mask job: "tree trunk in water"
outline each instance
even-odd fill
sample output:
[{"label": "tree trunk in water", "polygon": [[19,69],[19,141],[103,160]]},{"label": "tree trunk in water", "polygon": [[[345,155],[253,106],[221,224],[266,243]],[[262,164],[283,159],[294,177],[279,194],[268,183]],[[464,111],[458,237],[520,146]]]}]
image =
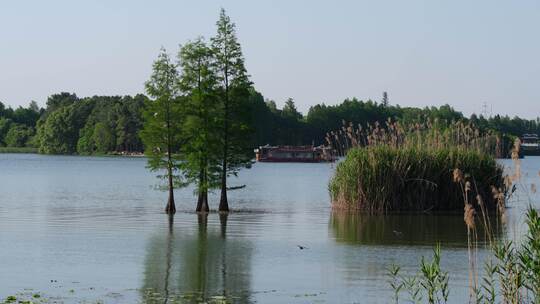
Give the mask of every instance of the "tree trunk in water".
[{"label": "tree trunk in water", "polygon": [[173,189],[171,187],[169,190],[169,195],[168,202],[165,209],[165,212],[172,215],[176,213],[176,209],[175,205]]},{"label": "tree trunk in water", "polygon": [[221,180],[221,194],[219,207],[219,211],[222,212],[229,212],[228,200],[227,197],[226,168],[226,160],[224,160],[223,163],[223,170]]},{"label": "tree trunk in water", "polygon": [[209,191],[205,190],[203,196],[202,207],[202,211],[205,212],[209,212],[208,197],[208,192]]},{"label": "tree trunk in water", "polygon": [[227,195],[227,180],[226,182],[227,174],[227,167],[229,139],[229,125],[228,121],[229,117],[229,93],[228,70],[228,66],[225,66],[225,108],[224,131],[224,143],[222,167],[221,186],[221,194],[219,208],[219,212],[229,212],[229,209]]},{"label": "tree trunk in water", "polygon": [[199,177],[199,187],[198,200],[197,205],[196,212],[209,212],[208,198],[207,181],[206,183],[207,178],[206,177],[205,170],[201,169]]},{"label": "tree trunk in water", "polygon": [[168,202],[166,206],[165,211],[167,214],[171,214],[171,215],[176,213],[175,203],[174,199],[173,184],[172,174],[172,170],[173,169],[169,168],[169,177],[168,175],[169,183],[169,195]]},{"label": "tree trunk in water", "polygon": [[198,192],[198,197],[196,209],[196,212],[200,212],[202,209],[202,201],[203,195],[201,191]]},{"label": "tree trunk in water", "polygon": [[200,191],[198,197],[198,201],[197,205],[196,212],[209,212],[208,198],[208,194],[207,191]]}]

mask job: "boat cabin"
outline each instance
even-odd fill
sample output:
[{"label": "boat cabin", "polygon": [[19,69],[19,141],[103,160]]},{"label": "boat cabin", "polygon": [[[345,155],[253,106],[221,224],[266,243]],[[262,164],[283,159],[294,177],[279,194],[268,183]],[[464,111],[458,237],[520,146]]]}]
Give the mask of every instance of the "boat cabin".
[{"label": "boat cabin", "polygon": [[330,148],[321,146],[317,147],[311,146],[275,146],[265,145],[267,146],[262,146],[255,150],[256,156],[256,160],[260,162],[324,162],[333,161],[333,155]]},{"label": "boat cabin", "polygon": [[524,134],[521,138],[520,153],[524,155],[540,155],[540,143],[539,138],[537,134]]}]

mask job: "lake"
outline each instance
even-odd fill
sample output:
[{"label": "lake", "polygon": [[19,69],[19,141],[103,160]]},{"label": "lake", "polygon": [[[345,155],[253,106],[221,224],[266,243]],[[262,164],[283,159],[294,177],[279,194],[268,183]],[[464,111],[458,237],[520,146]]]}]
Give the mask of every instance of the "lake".
[{"label": "lake", "polygon": [[[336,164],[300,164],[258,163],[230,180],[230,186],[248,185],[243,189],[229,192],[231,212],[227,217],[214,212],[204,217],[194,213],[196,201],[192,187],[175,191],[178,212],[172,221],[163,212],[168,194],[154,189],[159,181],[145,168],[146,160],[142,158],[52,156],[25,154],[0,154],[0,299],[19,293],[37,293],[61,303],[193,303],[200,301],[247,303],[389,303],[392,293],[387,282],[387,267],[395,262],[407,272],[415,272],[421,256],[431,256],[433,246],[440,241],[443,250],[442,267],[450,273],[451,303],[466,303],[468,298],[468,269],[467,234],[462,215],[407,215],[373,216],[332,212],[327,185]],[[521,161],[522,184],[508,212],[507,224],[498,229],[499,238],[518,235],[523,227],[523,213],[529,201],[538,202],[537,195],[525,189],[539,180],[540,157],[528,157]],[[212,194],[209,207],[217,210],[218,196]],[[487,253],[479,250],[480,259]],[[504,160],[505,165],[510,166],[512,161]],[[296,245],[308,247],[301,251]]]}]

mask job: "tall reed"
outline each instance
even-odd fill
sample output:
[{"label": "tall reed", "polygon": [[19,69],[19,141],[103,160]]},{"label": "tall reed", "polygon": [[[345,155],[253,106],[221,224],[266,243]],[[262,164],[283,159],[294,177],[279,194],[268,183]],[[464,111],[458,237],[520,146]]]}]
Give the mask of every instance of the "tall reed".
[{"label": "tall reed", "polygon": [[364,125],[360,124],[356,125],[343,121],[341,129],[329,132],[326,136],[326,144],[334,148],[338,156],[345,156],[350,149],[355,148],[382,145],[397,148],[409,148],[429,150],[448,149],[454,149],[486,153],[501,159],[507,153],[508,147],[505,138],[491,131],[481,131],[473,125],[461,121],[453,122],[441,121],[437,119],[432,121],[427,119],[425,123],[405,124],[389,119],[384,124],[378,123]]},{"label": "tall reed", "polygon": [[459,167],[471,173],[470,177],[478,186],[467,192],[472,205],[478,205],[472,199],[478,195],[486,197],[485,208],[494,210],[497,205],[491,195],[491,185],[495,185],[499,188],[504,188],[503,170],[491,156],[482,153],[454,148],[431,149],[412,147],[399,148],[383,145],[376,145],[363,148],[354,148],[349,151],[346,158],[337,165],[336,171],[329,185],[333,206],[337,209],[353,209],[360,210],[370,213],[382,213],[398,211],[457,211],[463,208],[461,187],[453,183],[453,168]]},{"label": "tall reed", "polygon": [[[493,211],[497,205],[490,194],[492,185],[504,192],[503,169],[496,162],[494,158],[496,151],[500,150],[500,141],[495,135],[481,132],[470,125],[459,122],[449,124],[436,121],[429,121],[424,124],[405,125],[389,120],[383,125],[377,123],[363,127],[344,122],[341,130],[330,132],[327,137],[327,143],[334,146],[337,154],[346,155],[345,160],[339,163],[334,176],[329,185],[333,206],[340,209],[356,209],[372,213],[383,213],[391,211],[438,211],[461,210],[463,190],[452,182],[453,168],[460,168],[469,174],[475,186],[467,192],[471,206],[477,207],[482,202],[482,207]],[[481,202],[474,198],[478,196],[486,198]]]}]

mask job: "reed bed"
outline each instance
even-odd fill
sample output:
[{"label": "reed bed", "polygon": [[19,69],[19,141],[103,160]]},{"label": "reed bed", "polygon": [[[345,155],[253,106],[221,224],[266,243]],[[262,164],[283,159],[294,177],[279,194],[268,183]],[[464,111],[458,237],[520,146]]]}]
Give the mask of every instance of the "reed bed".
[{"label": "reed bed", "polygon": [[345,160],[339,163],[329,186],[334,209],[354,209],[373,214],[401,211],[463,211],[463,190],[461,186],[453,182],[454,168],[463,168],[463,172],[470,172],[470,190],[467,194],[471,199],[479,195],[486,198],[485,205],[487,210],[496,210],[497,202],[491,194],[493,185],[502,190],[504,183],[503,170],[491,156],[475,151],[468,151],[455,148],[428,149],[424,148],[397,148],[389,146],[379,145],[363,148],[354,148],[349,151]]},{"label": "reed bed", "polygon": [[491,193],[495,190],[505,194],[506,190],[503,174],[503,168],[497,164],[494,157],[498,150],[502,149],[501,141],[493,134],[483,133],[471,126],[461,122],[443,123],[436,121],[405,126],[389,120],[383,125],[377,123],[365,127],[344,123],[342,129],[328,134],[327,143],[332,145],[339,154],[346,154],[345,159],[337,165],[335,175],[328,184],[334,209],[354,209],[373,214],[409,211],[419,212],[438,211],[461,211],[463,207],[464,186],[454,182],[455,176],[454,168],[458,168],[467,173],[463,178],[468,188],[467,195],[475,208],[481,207],[473,200],[478,196],[484,197],[483,206],[488,211],[497,210],[498,202]]}]

